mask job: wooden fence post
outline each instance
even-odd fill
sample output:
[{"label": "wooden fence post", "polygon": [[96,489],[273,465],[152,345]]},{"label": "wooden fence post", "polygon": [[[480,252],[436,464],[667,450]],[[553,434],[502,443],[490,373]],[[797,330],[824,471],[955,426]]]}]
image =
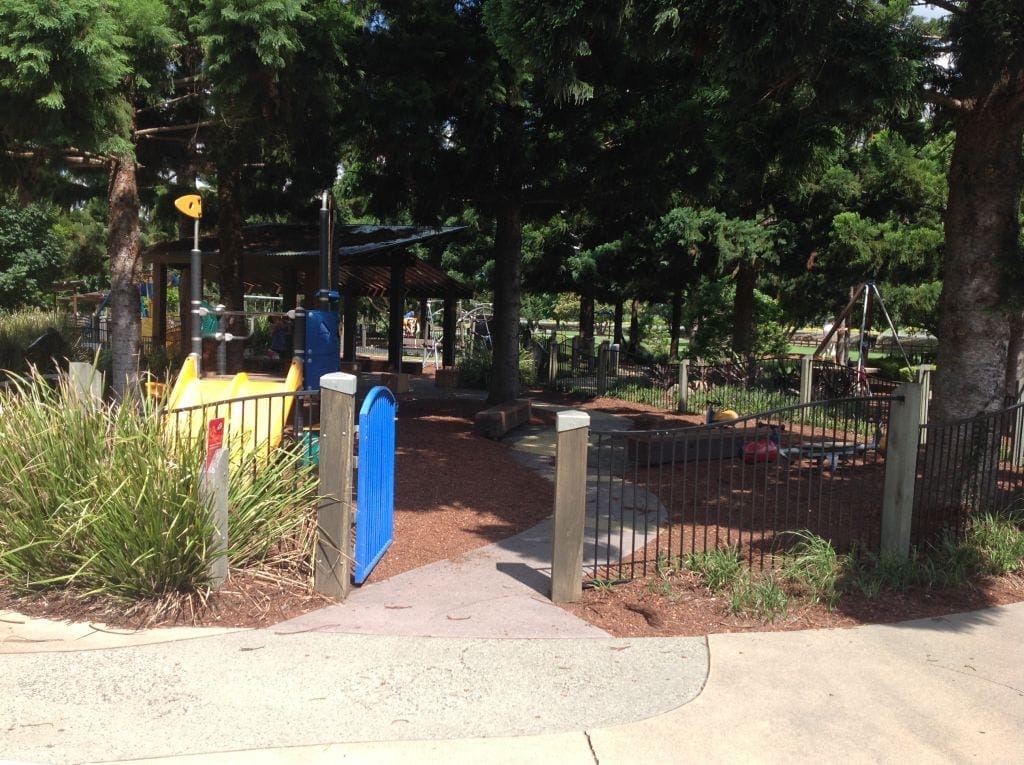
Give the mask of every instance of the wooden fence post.
[{"label": "wooden fence post", "polygon": [[321,376],[321,426],[319,438],[319,478],[317,522],[317,538],[314,571],[314,586],[317,591],[331,597],[344,598],[351,588],[352,565],[351,544],[352,502],[352,458],[354,441],[356,376],[338,372]]},{"label": "wooden fence post", "polygon": [[800,359],[800,376],[799,403],[804,404],[812,403],[813,395],[813,365],[814,359],[813,355],[803,355]]},{"label": "wooden fence post", "polygon": [[228,510],[229,450],[220,447],[213,455],[208,464],[204,466],[200,481],[200,500],[210,513],[215,532],[211,552],[211,559],[209,572],[211,585],[215,590],[227,580],[229,564],[227,553],[228,543]]},{"label": "wooden fence post", "polygon": [[[921,408],[920,423],[927,424],[929,417],[930,395],[930,385],[932,373],[937,368],[932,364],[920,364],[917,369],[917,381],[921,386]],[[921,444],[926,443],[927,435],[927,431],[922,429],[921,436]]]},{"label": "wooden fence post", "polygon": [[887,438],[884,488],[883,493],[881,551],[906,559],[910,550],[910,539],[921,425],[921,385],[917,383],[904,383],[895,389],[892,400]]},{"label": "wooden fence post", "polygon": [[569,410],[556,414],[556,432],[557,436],[556,457],[555,502],[553,525],[552,577],[551,598],[556,603],[576,602],[582,595],[583,542],[586,510],[587,468],[590,416],[583,411]]},{"label": "wooden fence post", "polygon": [[688,413],[688,390],[689,386],[688,377],[688,373],[689,359],[683,359],[679,361],[677,407],[679,413]]},{"label": "wooden fence post", "polygon": [[71,389],[79,403],[85,408],[89,408],[100,405],[103,399],[103,388],[104,384],[103,373],[95,368],[91,363],[70,361],[69,364],[68,375]]}]

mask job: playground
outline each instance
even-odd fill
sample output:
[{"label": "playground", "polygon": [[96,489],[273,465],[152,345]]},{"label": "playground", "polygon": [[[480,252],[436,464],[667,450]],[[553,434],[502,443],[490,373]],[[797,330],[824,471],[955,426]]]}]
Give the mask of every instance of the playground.
[{"label": "playground", "polygon": [[[522,462],[520,450],[523,441],[552,430],[554,410],[568,407],[633,419],[667,416],[653,408],[607,399],[583,400],[537,392],[530,393],[537,404],[532,421],[514,437],[497,442],[473,434],[474,415],[485,406],[481,395],[470,391],[439,389],[429,383],[399,397],[395,542],[367,582],[368,587],[435,562],[464,560],[472,552],[531,527],[551,514],[553,486],[550,480]],[[874,599],[845,597],[834,611],[821,604],[803,603],[781,620],[765,621],[725,612],[724,603],[690,572],[651,572],[651,576],[611,587],[586,589],[582,601],[565,608],[615,635],[693,635],[748,630],[769,631],[884,623],[1017,601],[1024,598],[1024,580],[1018,577],[989,578],[941,595],[918,591],[884,593]],[[222,590],[210,595],[206,609],[193,612],[156,611],[152,603],[128,612],[98,600],[90,604],[53,594],[33,600],[15,599],[0,590],[0,607],[53,618],[94,621],[130,627],[191,623],[213,626],[268,626],[326,606],[330,601],[310,593],[303,582],[234,570]],[[865,509],[872,499],[848,497],[852,512]],[[686,419],[666,415],[682,424]]]}]

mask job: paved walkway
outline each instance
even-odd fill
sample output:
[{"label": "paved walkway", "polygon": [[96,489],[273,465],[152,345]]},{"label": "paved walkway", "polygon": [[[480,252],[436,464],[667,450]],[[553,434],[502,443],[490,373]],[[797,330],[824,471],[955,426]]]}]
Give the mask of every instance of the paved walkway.
[{"label": "paved walkway", "polygon": [[[472,554],[359,589],[346,602],[265,630],[152,630],[136,633],[48,622],[0,612],[0,758],[41,763],[140,761],[182,762],[539,763],[818,762],[826,758],[862,762],[1017,762],[1024,750],[1024,663],[1019,643],[1024,633],[1024,604],[898,625],[783,633],[713,635],[706,638],[614,639],[550,604],[546,596],[551,531],[545,525]],[[528,429],[518,436],[523,458],[550,468],[550,435]]]}]

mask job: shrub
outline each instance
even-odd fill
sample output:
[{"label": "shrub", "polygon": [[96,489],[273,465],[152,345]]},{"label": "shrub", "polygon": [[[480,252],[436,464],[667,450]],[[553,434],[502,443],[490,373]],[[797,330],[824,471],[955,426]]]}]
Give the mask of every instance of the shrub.
[{"label": "shrub", "polygon": [[844,565],[830,542],[808,531],[791,532],[799,541],[786,557],[783,567],[783,575],[792,580],[800,582],[809,588],[813,603],[824,602],[830,609],[834,607],[839,597],[838,583],[843,573]]},{"label": "shrub", "polygon": [[[170,593],[199,591],[207,586],[214,530],[208,512],[198,498],[203,442],[167,439],[159,417],[144,404],[141,412],[130,407],[82,406],[65,384],[54,390],[39,378],[20,382],[13,391],[0,395],[0,471],[11,478],[0,487],[0,579],[21,592],[66,586],[77,592],[143,600]],[[305,532],[315,490],[312,469],[303,467],[297,458],[285,453],[261,471],[233,470],[229,490],[229,557],[236,566],[264,560],[276,549],[296,549],[303,556],[312,547]]]}]

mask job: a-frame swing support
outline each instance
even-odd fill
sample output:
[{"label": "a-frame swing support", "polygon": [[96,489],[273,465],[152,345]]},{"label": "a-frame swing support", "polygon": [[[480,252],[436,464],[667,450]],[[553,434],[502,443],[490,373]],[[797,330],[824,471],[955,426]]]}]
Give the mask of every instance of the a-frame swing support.
[{"label": "a-frame swing support", "polygon": [[866,357],[866,336],[870,328],[868,323],[871,312],[872,300],[876,300],[880,307],[899,350],[907,367],[911,366],[909,359],[903,347],[898,334],[875,282],[870,281],[859,285],[846,306],[837,316],[832,326],[814,352],[814,357],[821,356],[840,327],[844,325],[854,309],[859,303],[863,305],[858,350],[858,368],[862,369],[865,365]]}]

